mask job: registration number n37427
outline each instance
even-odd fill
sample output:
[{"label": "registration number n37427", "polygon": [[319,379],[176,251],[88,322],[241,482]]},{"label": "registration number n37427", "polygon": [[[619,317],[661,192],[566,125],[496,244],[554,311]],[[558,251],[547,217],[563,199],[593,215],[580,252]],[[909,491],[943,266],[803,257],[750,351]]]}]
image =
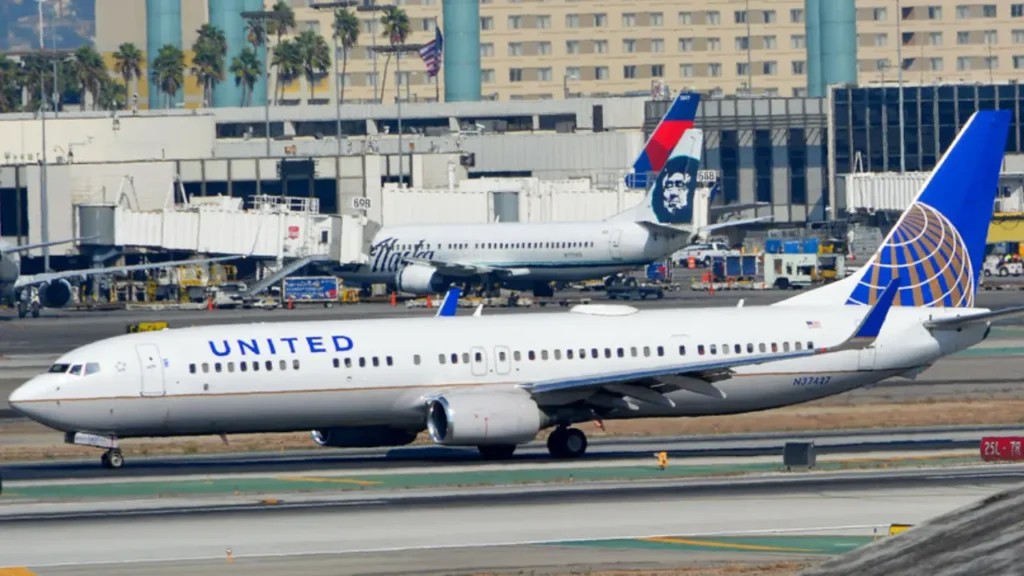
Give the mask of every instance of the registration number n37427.
[{"label": "registration number n37427", "polygon": [[825,375],[823,376],[806,376],[798,377],[793,379],[793,386],[801,387],[816,386],[823,386],[828,384],[831,380],[831,376]]}]

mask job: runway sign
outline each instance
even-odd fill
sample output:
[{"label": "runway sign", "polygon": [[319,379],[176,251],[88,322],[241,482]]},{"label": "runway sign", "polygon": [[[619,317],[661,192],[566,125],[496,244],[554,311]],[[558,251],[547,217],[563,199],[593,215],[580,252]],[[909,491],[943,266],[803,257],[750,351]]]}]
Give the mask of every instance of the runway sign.
[{"label": "runway sign", "polygon": [[980,446],[980,452],[982,460],[989,461],[1013,461],[1024,460],[1024,452],[1022,452],[1022,446],[1024,446],[1024,437],[983,437]]}]

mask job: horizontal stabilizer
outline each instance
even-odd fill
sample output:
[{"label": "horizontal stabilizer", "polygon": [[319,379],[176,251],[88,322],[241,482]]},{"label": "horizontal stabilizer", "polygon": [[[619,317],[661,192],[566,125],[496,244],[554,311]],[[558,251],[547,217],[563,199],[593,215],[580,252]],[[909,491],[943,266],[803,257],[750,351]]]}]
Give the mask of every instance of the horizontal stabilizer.
[{"label": "horizontal stabilizer", "polygon": [[853,336],[837,348],[837,350],[862,349],[872,345],[879,335],[885,320],[892,307],[897,293],[902,283],[901,277],[897,276],[888,285],[862,320]]},{"label": "horizontal stabilizer", "polygon": [[1002,309],[966,315],[929,320],[924,323],[925,327],[931,329],[945,329],[962,327],[973,323],[988,322],[995,320],[1024,314],[1024,306],[1015,306]]},{"label": "horizontal stabilizer", "polygon": [[764,217],[759,217],[747,219],[726,221],[702,227],[700,232],[708,232],[732,227],[736,227],[763,222],[769,222],[773,220],[773,216],[762,216]]}]

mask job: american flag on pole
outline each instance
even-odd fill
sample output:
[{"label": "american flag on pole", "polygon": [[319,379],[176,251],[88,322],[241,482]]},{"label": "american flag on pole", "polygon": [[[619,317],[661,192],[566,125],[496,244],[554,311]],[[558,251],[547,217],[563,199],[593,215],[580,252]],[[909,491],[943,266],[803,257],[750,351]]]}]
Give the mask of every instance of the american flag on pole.
[{"label": "american flag on pole", "polygon": [[443,44],[443,37],[440,28],[435,27],[435,38],[426,44],[420,49],[419,54],[427,68],[428,76],[433,77],[439,73],[442,60]]},{"label": "american flag on pole", "polygon": [[816,329],[821,327],[820,322],[816,321],[806,321],[807,328]]}]

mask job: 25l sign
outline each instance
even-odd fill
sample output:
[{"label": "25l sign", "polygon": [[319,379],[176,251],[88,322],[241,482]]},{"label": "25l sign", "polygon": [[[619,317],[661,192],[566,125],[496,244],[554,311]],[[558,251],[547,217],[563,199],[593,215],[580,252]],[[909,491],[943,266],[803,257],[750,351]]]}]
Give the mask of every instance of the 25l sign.
[{"label": "25l sign", "polygon": [[372,202],[370,198],[366,197],[352,197],[351,202],[351,208],[355,210],[370,210],[372,206]]}]

